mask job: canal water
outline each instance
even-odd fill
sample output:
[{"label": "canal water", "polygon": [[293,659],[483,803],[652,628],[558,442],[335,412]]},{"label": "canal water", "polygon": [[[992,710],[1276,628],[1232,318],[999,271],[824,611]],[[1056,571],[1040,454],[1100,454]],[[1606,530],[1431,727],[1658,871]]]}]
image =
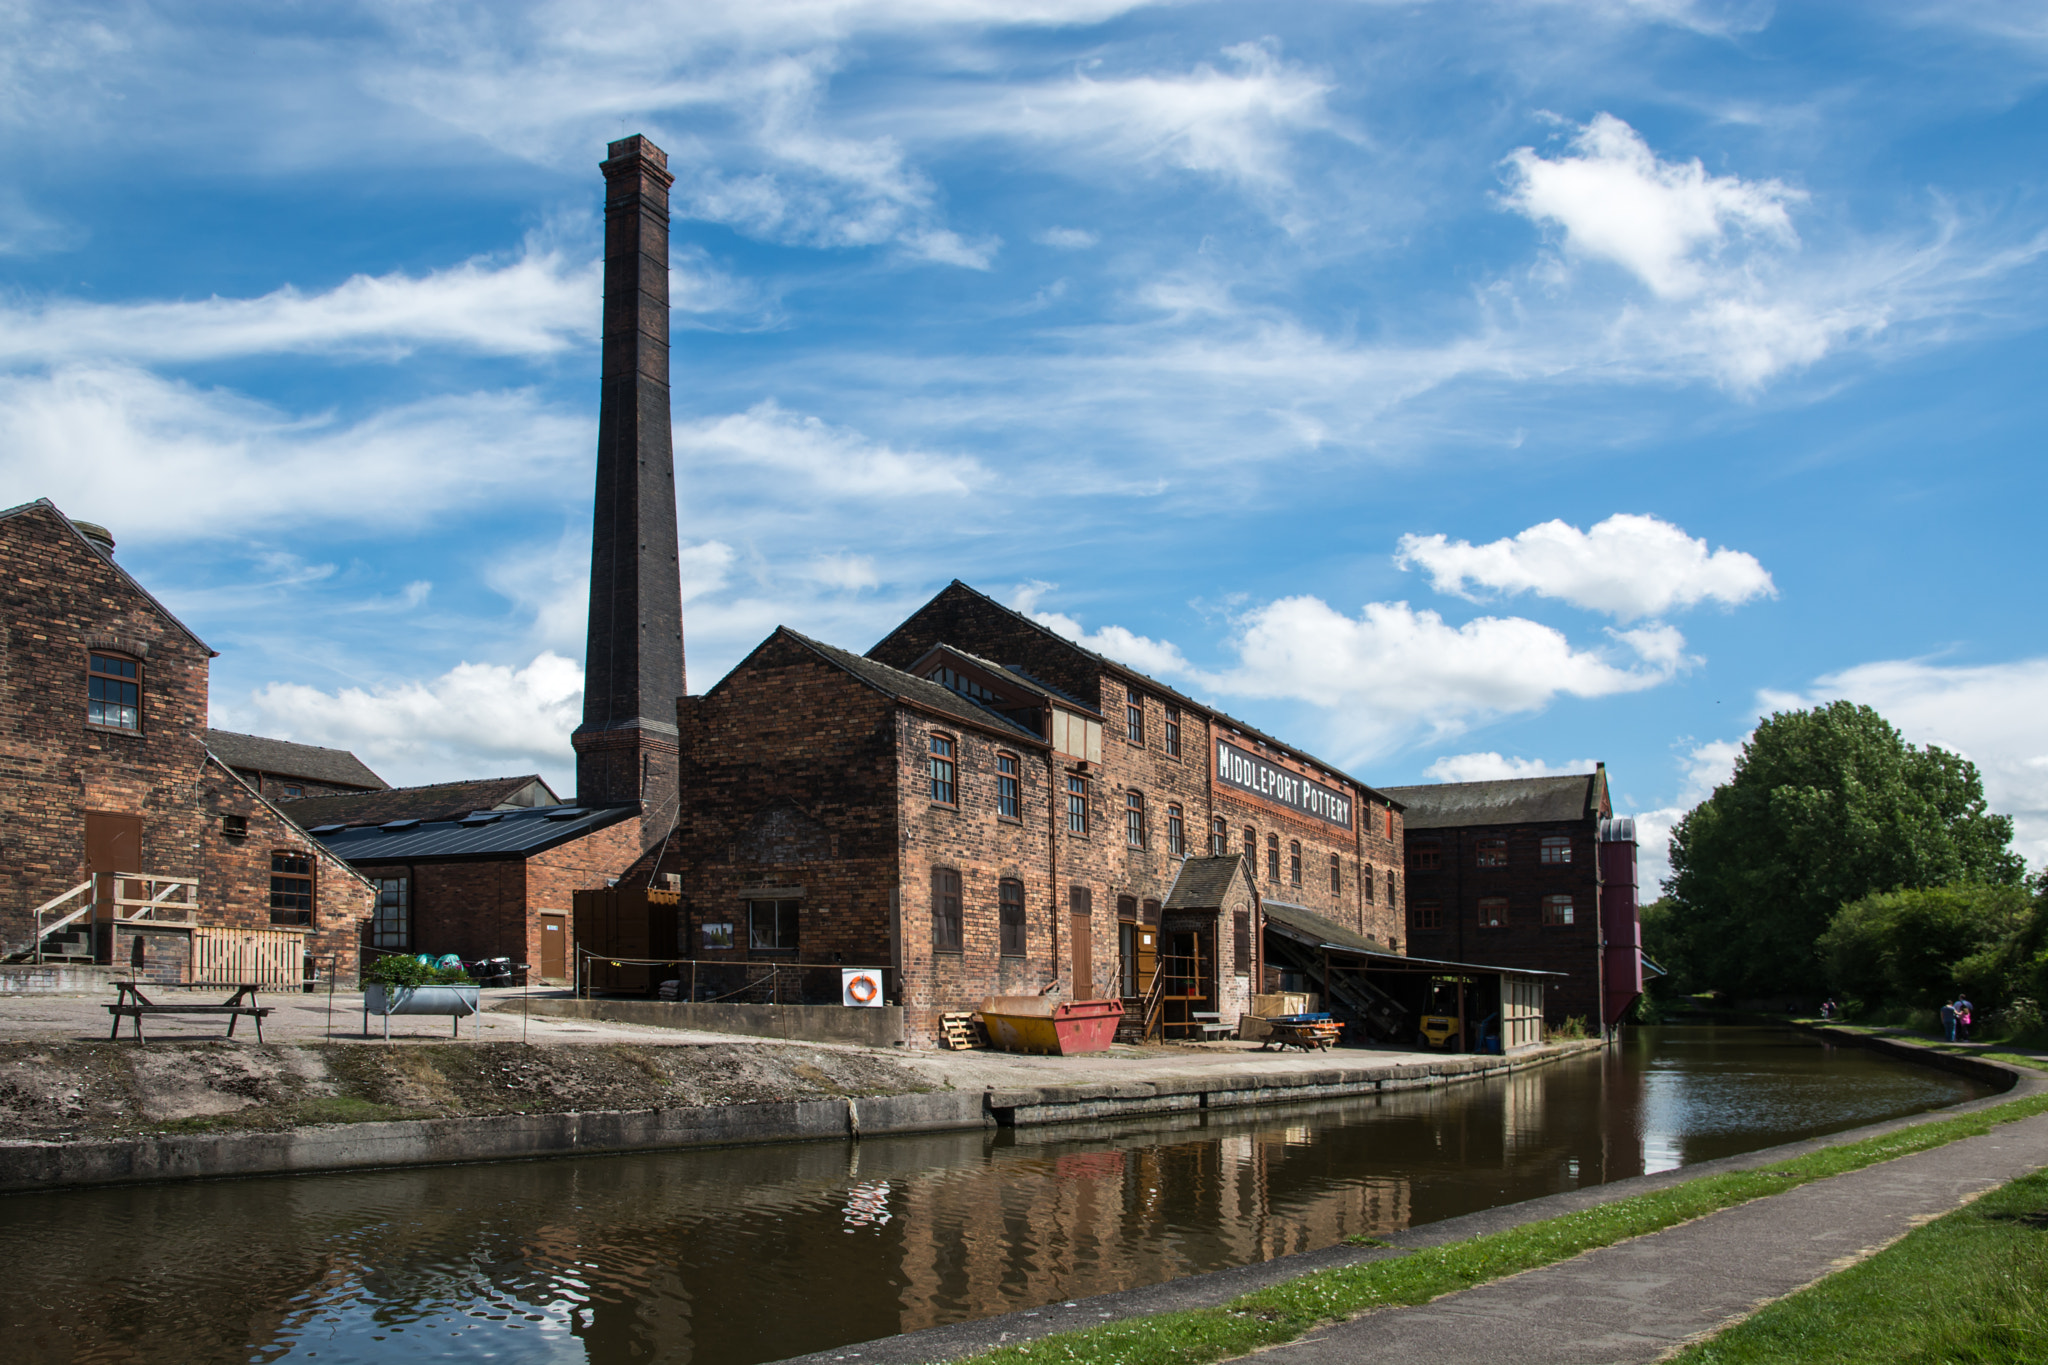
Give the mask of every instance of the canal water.
[{"label": "canal water", "polygon": [[1959,1102],[1987,1092],[1973,1082],[1782,1030],[1722,1026],[1633,1029],[1621,1047],[1486,1082],[1301,1108],[1228,1112],[1188,1120],[807,1144],[0,1197],[0,1302],[12,1361],[296,1361],[663,1362],[738,1365],[1244,1264],[1547,1194],[1715,1158]]}]

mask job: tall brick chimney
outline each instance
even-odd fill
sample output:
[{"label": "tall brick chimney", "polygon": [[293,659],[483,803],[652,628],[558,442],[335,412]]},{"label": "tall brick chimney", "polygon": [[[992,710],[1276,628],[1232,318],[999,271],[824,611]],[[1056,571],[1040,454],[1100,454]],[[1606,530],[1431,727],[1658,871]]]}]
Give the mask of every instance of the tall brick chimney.
[{"label": "tall brick chimney", "polygon": [[649,841],[664,836],[676,812],[678,771],[677,697],[685,691],[676,507],[670,413],[668,260],[670,175],[665,154],[642,136],[610,142],[605,163],[606,211],[601,395],[583,721],[571,739],[577,754],[577,803],[587,806],[643,801],[643,829]]}]

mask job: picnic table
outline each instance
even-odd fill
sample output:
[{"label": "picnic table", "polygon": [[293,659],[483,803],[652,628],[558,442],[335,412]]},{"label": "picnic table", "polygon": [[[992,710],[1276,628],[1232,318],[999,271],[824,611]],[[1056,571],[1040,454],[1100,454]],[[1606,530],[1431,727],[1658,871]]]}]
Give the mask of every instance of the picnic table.
[{"label": "picnic table", "polygon": [[1302,1014],[1268,1019],[1271,1030],[1261,1050],[1296,1048],[1306,1051],[1329,1049],[1335,1045],[1343,1025],[1326,1014]]},{"label": "picnic table", "polygon": [[259,1044],[262,1040],[262,1020],[274,1008],[253,1004],[258,986],[250,985],[235,986],[233,994],[221,1003],[159,1004],[149,999],[136,982],[116,982],[118,1000],[106,1006],[112,1016],[110,1040],[118,1038],[121,1017],[131,1017],[136,1041],[145,1041],[141,1020],[144,1015],[228,1015],[227,1037],[232,1038],[240,1017],[247,1016],[254,1018]]}]

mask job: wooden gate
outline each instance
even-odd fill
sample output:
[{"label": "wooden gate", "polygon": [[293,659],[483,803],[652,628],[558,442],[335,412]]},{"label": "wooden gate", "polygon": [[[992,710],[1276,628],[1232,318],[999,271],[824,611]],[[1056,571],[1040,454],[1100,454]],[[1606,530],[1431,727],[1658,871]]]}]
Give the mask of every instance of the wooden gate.
[{"label": "wooden gate", "polygon": [[306,978],[305,933],[282,928],[250,929],[198,926],[192,930],[191,957],[188,981],[193,984],[297,986]]}]

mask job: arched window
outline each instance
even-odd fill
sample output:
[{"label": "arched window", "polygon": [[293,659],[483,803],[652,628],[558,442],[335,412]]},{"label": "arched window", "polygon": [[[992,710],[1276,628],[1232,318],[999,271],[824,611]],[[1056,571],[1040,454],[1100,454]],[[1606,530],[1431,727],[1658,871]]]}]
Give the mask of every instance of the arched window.
[{"label": "arched window", "polygon": [[1280,858],[1279,841],[1276,834],[1268,834],[1267,839],[1267,875],[1269,880],[1278,881],[1280,876]]},{"label": "arched window", "polygon": [[1342,889],[1341,860],[1338,854],[1332,853],[1329,857],[1329,888],[1332,893],[1340,893]]},{"label": "arched window", "polygon": [[1007,957],[1021,957],[1026,955],[1025,899],[1023,883],[1019,880],[1005,878],[999,884],[999,915],[1000,955]]},{"label": "arched window", "polygon": [[1291,883],[1296,886],[1301,886],[1303,882],[1302,849],[1299,841],[1289,841],[1289,870]]},{"label": "arched window", "polygon": [[1145,827],[1143,795],[1134,789],[1126,792],[1127,844],[1132,847],[1141,848],[1145,846]]},{"label": "arched window", "polygon": [[935,867],[932,871],[932,899],[931,908],[933,949],[940,952],[961,952],[963,940],[961,878],[957,870]]},{"label": "arched window", "polygon": [[997,790],[998,816],[1009,819],[1021,819],[1020,774],[1020,761],[1017,755],[1000,751],[997,756],[998,769]]},{"label": "arched window", "polygon": [[1170,804],[1167,809],[1167,835],[1170,855],[1176,857],[1184,856],[1185,851],[1185,832],[1182,806],[1175,804]]}]

